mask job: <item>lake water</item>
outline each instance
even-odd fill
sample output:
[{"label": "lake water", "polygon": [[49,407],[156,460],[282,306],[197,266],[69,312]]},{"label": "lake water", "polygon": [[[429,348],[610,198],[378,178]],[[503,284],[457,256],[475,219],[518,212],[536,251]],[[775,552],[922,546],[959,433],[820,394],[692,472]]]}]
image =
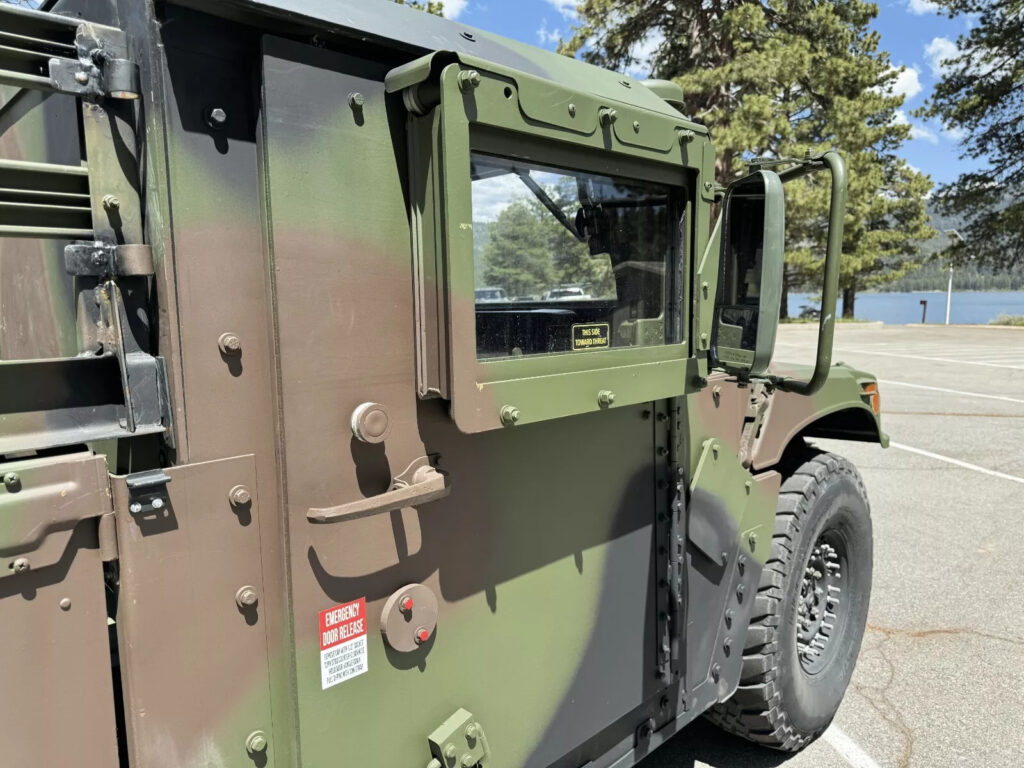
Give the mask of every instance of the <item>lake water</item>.
[{"label": "lake water", "polygon": [[[855,302],[855,315],[857,319],[877,321],[894,324],[921,323],[922,315],[921,300],[927,301],[927,323],[945,323],[946,295],[945,291],[930,292],[896,293],[858,293]],[[1001,314],[1014,315],[1024,315],[1024,292],[995,291],[989,292],[953,292],[950,318],[951,324],[987,324]],[[818,308],[820,302],[811,300],[811,295],[789,293],[789,317],[798,317],[804,305]],[[841,313],[841,297],[837,305],[837,313]]]}]

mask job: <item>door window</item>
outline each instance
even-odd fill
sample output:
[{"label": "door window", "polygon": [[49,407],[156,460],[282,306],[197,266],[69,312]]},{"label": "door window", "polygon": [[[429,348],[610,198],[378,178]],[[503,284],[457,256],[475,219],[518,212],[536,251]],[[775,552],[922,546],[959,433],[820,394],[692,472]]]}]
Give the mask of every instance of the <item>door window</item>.
[{"label": "door window", "polygon": [[665,302],[675,231],[672,189],[666,185],[553,167],[473,151],[471,158],[474,278],[477,358],[483,360],[672,343],[665,321]]}]

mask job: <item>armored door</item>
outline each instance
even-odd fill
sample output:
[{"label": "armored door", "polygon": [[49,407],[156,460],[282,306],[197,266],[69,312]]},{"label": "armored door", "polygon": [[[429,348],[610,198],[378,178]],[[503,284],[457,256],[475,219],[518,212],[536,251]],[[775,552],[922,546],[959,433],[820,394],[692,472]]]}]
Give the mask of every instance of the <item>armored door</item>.
[{"label": "armored door", "polygon": [[[669,128],[676,163],[654,164],[602,122],[602,99],[582,93],[574,102],[586,139],[572,146],[523,132],[560,94],[539,96],[531,79],[451,63],[436,84],[451,100],[418,108],[406,89],[421,75],[353,56],[268,37],[264,42],[261,143],[267,239],[276,310],[281,450],[285,479],[302,764],[425,765],[432,755],[444,764],[515,766],[581,765],[633,736],[637,724],[655,716],[669,682],[667,550],[678,412],[670,398],[683,392],[688,352],[681,309],[686,278],[681,255],[689,222],[685,160]],[[474,722],[473,739],[458,728]]]}]

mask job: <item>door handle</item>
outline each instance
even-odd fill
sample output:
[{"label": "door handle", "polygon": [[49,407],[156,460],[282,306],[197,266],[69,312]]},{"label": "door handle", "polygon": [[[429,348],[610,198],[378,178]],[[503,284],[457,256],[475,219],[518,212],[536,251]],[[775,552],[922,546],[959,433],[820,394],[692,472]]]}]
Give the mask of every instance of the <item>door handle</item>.
[{"label": "door handle", "polygon": [[417,506],[445,497],[451,492],[446,475],[431,465],[430,458],[425,456],[415,460],[401,473],[393,479],[390,490],[376,496],[326,508],[310,508],[307,513],[307,519],[312,523],[331,523],[365,517],[395,509]]}]

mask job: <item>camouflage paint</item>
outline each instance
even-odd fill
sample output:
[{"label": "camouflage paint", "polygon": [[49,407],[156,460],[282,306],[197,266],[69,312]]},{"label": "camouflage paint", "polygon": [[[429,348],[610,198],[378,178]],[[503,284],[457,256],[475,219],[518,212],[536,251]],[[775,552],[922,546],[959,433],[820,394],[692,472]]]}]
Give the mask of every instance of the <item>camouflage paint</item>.
[{"label": "camouflage paint", "polygon": [[[737,656],[721,658],[722,613],[741,578],[755,582],[766,553],[750,536],[771,530],[779,475],[770,470],[788,441],[836,413],[858,413],[848,437],[882,439],[862,390],[866,375],[837,366],[815,397],[770,393],[765,424],[751,446],[743,445],[750,389],[718,373],[704,387],[718,254],[709,232],[713,151],[705,132],[631,79],[396,6],[318,0],[202,3],[203,14],[168,4],[157,19],[139,2],[86,0],[64,5],[126,27],[143,72],[146,234],[158,266],[152,324],[173,385],[175,451],[130,450],[129,472],[167,466],[181,526],[139,538],[121,479],[116,479],[122,589],[120,639],[131,765],[425,765],[427,735],[460,706],[474,713],[486,730],[495,766],[540,768],[633,758],[660,741],[635,737],[648,718],[666,735],[733,690],[738,680]],[[684,257],[695,295],[684,303],[684,340],[675,346],[495,365],[482,378],[475,357],[449,381],[449,354],[464,355],[472,329],[472,283],[451,259],[466,251],[469,122],[520,132],[526,143],[671,178],[690,190]],[[451,495],[429,505],[332,525],[310,525],[306,511],[384,493],[395,473],[427,454],[449,475]],[[365,596],[370,620],[369,672],[328,690],[320,689],[317,613],[322,609]],[[701,580],[693,535],[681,561],[690,593],[685,625],[673,618],[673,678],[662,678],[669,535],[701,515],[729,534],[711,579]],[[412,581],[429,585],[441,605],[437,634],[411,655],[389,650],[376,632],[381,606],[395,590]],[[367,400],[386,404],[393,428],[385,444],[361,444],[348,429],[350,413]],[[425,117],[409,118],[400,90],[436,76],[441,80],[442,106]],[[227,501],[241,462],[259,513],[243,525]],[[260,582],[259,609],[253,624],[241,624],[232,586]],[[244,633],[246,651],[231,658],[209,650],[216,634]],[[508,399],[523,408],[523,423],[499,430],[494,416]],[[473,67],[484,77],[473,96],[458,90],[458,74]],[[241,338],[241,356],[221,354],[217,338],[228,330]],[[414,286],[413,253],[441,255]],[[613,104],[620,114],[612,131],[598,129],[597,110]],[[611,409],[598,408],[595,391],[610,386],[621,394]],[[270,747],[248,754],[245,742],[254,730],[264,731]],[[210,106],[224,107],[229,122],[218,129],[205,120]],[[414,171],[419,154],[439,147],[444,156]],[[173,648],[174,665],[161,666],[157,640]],[[144,698],[153,697],[156,723],[143,717]],[[452,401],[427,397],[430,380]],[[570,97],[584,129],[566,116]],[[439,350],[430,366],[416,356]],[[695,132],[681,145],[678,129]]]}]

